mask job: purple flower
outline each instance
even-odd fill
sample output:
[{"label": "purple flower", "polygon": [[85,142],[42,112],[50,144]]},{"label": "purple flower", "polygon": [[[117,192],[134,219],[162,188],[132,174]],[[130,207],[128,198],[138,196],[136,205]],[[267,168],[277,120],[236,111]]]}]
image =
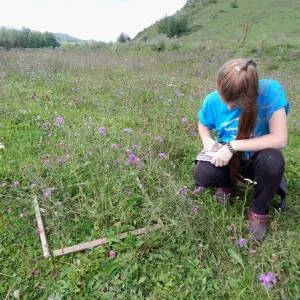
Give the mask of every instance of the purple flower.
[{"label": "purple flower", "polygon": [[40,124],[41,128],[46,129],[48,127],[48,123],[47,122],[43,122]]},{"label": "purple flower", "polygon": [[42,159],[42,161],[45,166],[49,166],[50,162],[50,155],[48,154],[44,154],[46,155],[43,155],[41,159]]},{"label": "purple flower", "polygon": [[118,159],[114,160],[113,159],[113,163],[116,167],[117,166],[120,164],[120,160]]},{"label": "purple flower", "polygon": [[132,145],[132,149],[136,150],[137,149],[139,148],[138,145],[134,144]]},{"label": "purple flower", "polygon": [[57,158],[56,161],[59,166],[61,166],[65,163],[70,159],[70,154],[68,153],[66,153],[63,157]]},{"label": "purple flower", "polygon": [[158,155],[161,159],[163,159],[167,158],[167,154],[164,152],[159,152]]},{"label": "purple flower", "polygon": [[109,253],[109,257],[111,258],[115,258],[117,256],[117,252],[114,250],[110,250]]},{"label": "purple flower", "polygon": [[181,120],[182,125],[183,124],[187,124],[188,123],[188,119],[186,117],[182,117]]},{"label": "purple flower", "polygon": [[126,163],[128,165],[138,165],[142,162],[141,158],[140,158],[133,153],[129,153],[131,154],[128,154],[128,157]]},{"label": "purple flower", "polygon": [[118,150],[120,148],[120,144],[112,144],[112,148],[115,150]]},{"label": "purple flower", "polygon": [[198,136],[198,132],[194,130],[191,130],[190,133],[191,136]]},{"label": "purple flower", "polygon": [[180,188],[177,192],[178,195],[186,195],[188,191],[188,190],[187,186],[184,186]]},{"label": "purple flower", "polygon": [[105,128],[104,127],[100,127],[99,126],[98,131],[101,136],[106,136],[107,133]]},{"label": "purple flower", "polygon": [[157,142],[163,142],[163,138],[161,136],[157,136],[153,139]]},{"label": "purple flower", "polygon": [[266,273],[264,275],[264,273],[259,276],[258,279],[266,288],[270,288],[276,285],[277,283],[277,279],[273,272],[268,272]]},{"label": "purple flower", "polygon": [[65,124],[64,123],[64,117],[60,116],[58,116],[55,121],[55,125],[58,126]]},{"label": "purple flower", "polygon": [[192,193],[195,195],[197,195],[201,193],[204,189],[204,187],[200,186],[196,188],[195,188]]},{"label": "purple flower", "polygon": [[241,247],[243,247],[247,245],[247,240],[241,237],[238,242],[238,245]]},{"label": "purple flower", "polygon": [[131,134],[132,133],[132,129],[128,128],[125,128],[124,127],[123,132],[127,134]]},{"label": "purple flower", "polygon": [[199,210],[200,206],[199,208],[199,205],[194,205],[192,208],[192,212],[193,214],[197,214]]},{"label": "purple flower", "polygon": [[42,191],[44,199],[46,200],[50,198],[52,193],[52,189],[50,188],[46,188],[48,189],[43,189]]}]

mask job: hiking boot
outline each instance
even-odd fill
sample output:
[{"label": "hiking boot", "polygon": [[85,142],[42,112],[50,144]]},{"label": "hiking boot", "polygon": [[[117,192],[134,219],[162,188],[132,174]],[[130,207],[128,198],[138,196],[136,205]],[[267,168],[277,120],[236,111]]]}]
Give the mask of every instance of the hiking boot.
[{"label": "hiking boot", "polygon": [[248,213],[248,219],[247,230],[250,235],[251,235],[253,240],[258,242],[262,242],[265,238],[267,232],[269,220],[269,216],[267,215],[257,214],[249,210]]},{"label": "hiking boot", "polygon": [[219,187],[218,189],[217,187],[214,197],[217,202],[221,204],[228,204],[232,203],[234,195],[234,192],[233,187]]}]

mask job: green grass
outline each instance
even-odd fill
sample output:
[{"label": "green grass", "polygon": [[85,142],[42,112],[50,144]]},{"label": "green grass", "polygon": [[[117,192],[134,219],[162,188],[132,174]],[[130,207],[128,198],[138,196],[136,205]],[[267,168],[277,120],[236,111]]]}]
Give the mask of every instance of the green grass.
[{"label": "green grass", "polygon": [[[72,50],[35,50],[0,52],[0,142],[6,146],[0,153],[0,299],[11,299],[19,292],[21,299],[275,299],[299,299],[299,268],[300,166],[299,89],[300,67],[299,58],[300,48],[297,40],[260,42],[251,36],[248,45],[219,47],[219,41],[208,42],[204,49],[197,46],[204,42],[195,34],[196,44],[186,36],[180,40],[185,46],[175,51],[155,53],[145,48],[138,49],[132,44],[99,51],[90,49]],[[215,77],[218,69],[229,57],[252,56],[258,64],[260,76],[279,80],[285,87],[291,103],[291,112],[289,116],[289,143],[284,151],[289,195],[287,201],[289,210],[281,214],[272,207],[270,232],[266,241],[260,245],[248,243],[244,248],[238,247],[236,242],[244,233],[245,218],[244,211],[251,203],[251,192],[245,187],[240,189],[239,198],[233,206],[223,207],[214,202],[211,190],[206,190],[198,196],[193,195],[193,161],[201,146],[198,136],[193,136],[197,126],[196,115],[204,96],[215,88]],[[120,241],[115,239],[105,246],[59,258],[43,259],[32,202],[36,195],[40,203],[51,250],[105,236],[112,237],[119,233],[163,221],[165,225],[163,229],[142,237],[130,237]],[[257,275],[270,271],[275,272],[280,280],[276,287],[267,290],[257,280]],[[126,149],[131,149],[138,145],[134,152],[144,160],[141,166],[126,166]],[[237,1],[238,8],[232,8],[227,2],[225,9],[237,15],[244,2]],[[53,190],[50,199],[44,199],[42,191],[49,188]],[[65,121],[62,126],[54,126],[57,116],[63,116]],[[103,125],[107,131],[107,136],[99,136],[98,127]],[[188,187],[187,195],[177,195],[178,190],[184,186]],[[220,2],[204,7],[203,12],[217,5],[221,7],[226,2]],[[118,252],[114,260],[107,255],[111,248]],[[159,159],[158,152],[167,152],[167,158]],[[123,128],[132,128],[132,134],[123,133]],[[121,144],[120,149],[114,150],[111,144]],[[182,124],[181,117],[188,118],[188,124]],[[290,10],[290,4],[286,3],[282,9]],[[250,254],[248,249],[256,249],[256,254]],[[199,208],[196,214],[192,210],[194,205]],[[156,136],[161,136],[163,141],[157,141]],[[118,158],[120,165],[113,163]]]},{"label": "green grass", "polygon": [[[244,210],[251,202],[249,194],[242,189],[237,203],[230,207],[222,207],[214,202],[209,189],[197,197],[191,194],[193,187],[192,174],[193,160],[200,147],[199,138],[192,135],[197,123],[196,116],[203,96],[214,87],[215,72],[226,57],[242,55],[244,51],[235,53],[216,50],[199,53],[182,51],[157,54],[130,51],[124,54],[82,50],[65,52],[55,51],[14,51],[1,53],[3,78],[1,85],[1,139],[6,149],[1,150],[0,231],[0,296],[10,298],[17,289],[23,299],[105,299],[238,298],[297,298],[299,294],[299,202],[299,127],[297,118],[299,111],[299,75],[296,71],[299,65],[293,58],[282,60],[272,55],[276,69],[267,67],[271,55],[261,52],[256,53],[262,75],[278,79],[284,84],[293,103],[290,118],[290,142],[285,151],[287,180],[289,185],[288,212],[282,213],[272,210],[272,226],[267,240],[261,245],[250,245],[240,249],[233,240],[243,236]],[[41,250],[32,203],[34,196],[39,198],[51,250],[106,236],[111,236],[162,220],[165,225],[163,229],[143,237],[132,237],[81,253],[55,259],[43,259]],[[276,273],[281,280],[277,287],[267,290],[258,283],[257,275],[269,271]],[[126,150],[135,144],[139,147],[134,152],[145,160],[141,167],[126,166]],[[51,198],[44,200],[41,190],[53,187]],[[65,122],[61,127],[53,126],[58,115],[64,116]],[[185,184],[189,190],[188,195],[180,196],[176,193]],[[108,257],[108,249],[115,249],[118,254],[114,260]],[[107,128],[107,136],[98,135],[98,126]],[[63,159],[67,154],[70,158],[61,166],[56,159]],[[158,157],[158,152],[167,152],[166,160]],[[120,150],[112,150],[113,143],[121,144]],[[228,230],[229,224],[236,224],[237,231]],[[248,254],[249,247],[257,249],[257,254]],[[124,134],[123,128],[132,128],[132,134]],[[194,205],[200,206],[196,215],[191,211]],[[181,124],[181,117],[188,117],[188,124]],[[163,138],[162,143],[154,140],[158,135]],[[120,165],[114,166],[115,159],[120,159]]]}]

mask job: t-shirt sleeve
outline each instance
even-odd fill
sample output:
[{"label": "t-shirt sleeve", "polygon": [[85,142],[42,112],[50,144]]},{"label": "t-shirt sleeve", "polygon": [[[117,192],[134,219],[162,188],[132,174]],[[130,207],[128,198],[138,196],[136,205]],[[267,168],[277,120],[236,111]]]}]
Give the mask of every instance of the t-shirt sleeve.
[{"label": "t-shirt sleeve", "polygon": [[212,108],[212,99],[211,95],[208,95],[204,100],[202,105],[198,113],[198,115],[199,123],[200,123],[210,129],[215,129],[215,123],[214,116]]},{"label": "t-shirt sleeve", "polygon": [[271,118],[273,113],[278,110],[285,107],[285,111],[287,115],[289,112],[289,104],[288,99],[287,99],[285,90],[283,87],[279,82],[274,80],[270,85],[268,91],[268,103],[266,111],[266,115],[268,120]]}]

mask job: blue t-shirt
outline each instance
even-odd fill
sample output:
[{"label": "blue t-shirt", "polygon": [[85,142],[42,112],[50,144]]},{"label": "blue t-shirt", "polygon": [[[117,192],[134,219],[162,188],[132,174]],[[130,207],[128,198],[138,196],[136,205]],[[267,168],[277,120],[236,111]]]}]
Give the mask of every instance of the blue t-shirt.
[{"label": "blue t-shirt", "polygon": [[[233,140],[236,138],[238,130],[238,124],[241,108],[236,108],[229,110],[227,106],[220,97],[217,91],[215,91],[207,95],[198,114],[199,122],[210,129],[215,129],[221,143],[225,143]],[[281,108],[285,108],[286,114],[289,112],[289,104],[284,89],[278,81],[267,79],[261,79],[259,82],[259,95],[257,99],[258,108],[256,128],[253,137],[265,135],[269,133],[269,121],[273,113]]]}]

